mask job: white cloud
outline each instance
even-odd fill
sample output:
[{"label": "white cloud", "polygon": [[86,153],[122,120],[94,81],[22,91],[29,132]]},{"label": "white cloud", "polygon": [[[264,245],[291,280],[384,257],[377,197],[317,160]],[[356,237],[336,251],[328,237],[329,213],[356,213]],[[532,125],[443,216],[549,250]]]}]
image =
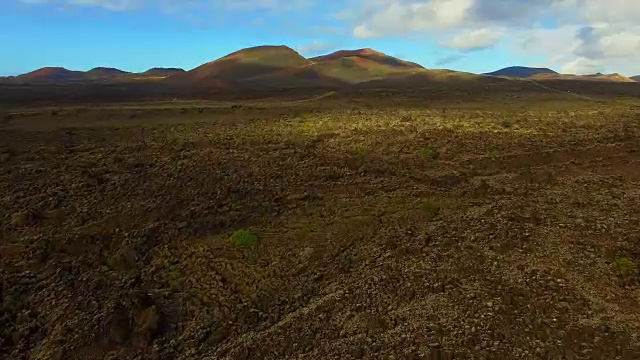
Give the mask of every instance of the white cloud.
[{"label": "white cloud", "polygon": [[359,38],[408,37],[416,38],[425,37],[437,40],[442,46],[465,51],[469,51],[487,48],[500,43],[507,45],[516,55],[546,59],[542,65],[577,73],[586,73],[596,70],[608,72],[621,72],[630,75],[640,74],[640,9],[635,1],[625,0],[422,0],[352,0],[349,6],[341,12],[338,18],[351,27],[353,36]]},{"label": "white cloud", "polygon": [[372,4],[364,7],[358,17],[362,19],[354,28],[353,35],[360,38],[379,37],[390,35],[400,35],[412,32],[451,27],[460,25],[465,19],[467,12],[473,3],[473,0],[436,0],[406,3],[402,1],[370,0]]},{"label": "white cloud", "polygon": [[109,10],[120,11],[133,9],[141,5],[140,1],[132,0],[70,0],[69,2],[73,4],[83,5],[96,6],[102,7]]},{"label": "white cloud", "polygon": [[561,72],[569,74],[593,74],[602,71],[603,65],[598,61],[585,58],[578,58],[574,60],[565,64],[561,68]]},{"label": "white cloud", "polygon": [[302,45],[296,47],[296,50],[303,55],[316,55],[324,53],[331,50],[336,46],[332,43],[320,41],[312,41],[312,42]]},{"label": "white cloud", "polygon": [[484,49],[492,46],[499,42],[503,35],[502,31],[495,29],[483,28],[463,33],[455,37],[450,41],[442,45],[450,48],[468,51]]}]

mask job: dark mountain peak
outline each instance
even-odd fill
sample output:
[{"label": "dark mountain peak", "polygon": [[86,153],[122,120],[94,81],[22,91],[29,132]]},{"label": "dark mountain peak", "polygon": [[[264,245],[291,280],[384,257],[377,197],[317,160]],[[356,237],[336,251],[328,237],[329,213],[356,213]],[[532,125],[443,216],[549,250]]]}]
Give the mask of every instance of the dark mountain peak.
[{"label": "dark mountain peak", "polygon": [[96,67],[92,69],[87,72],[112,72],[125,73],[125,71],[120,70],[116,68],[108,67]]},{"label": "dark mountain peak", "polygon": [[237,51],[231,53],[223,57],[222,59],[235,57],[250,56],[260,55],[275,54],[281,54],[296,55],[302,57],[298,52],[287,46],[283,45],[263,45],[241,49]]},{"label": "dark mountain peak", "polygon": [[338,58],[360,56],[360,57],[375,56],[387,56],[386,54],[377,51],[370,48],[361,48],[363,49],[349,50],[339,50],[332,53],[315,57],[310,60],[320,60],[318,61],[327,60],[333,60]]},{"label": "dark mountain peak", "polygon": [[185,70],[181,68],[165,67],[155,67],[146,71],[146,72],[159,71],[171,71],[180,72],[184,72]]},{"label": "dark mountain peak", "polygon": [[539,68],[519,66],[511,66],[489,73],[485,73],[485,75],[504,76],[525,78],[540,74],[559,74],[551,69],[545,68]]},{"label": "dark mountain peak", "polygon": [[121,75],[129,73],[115,68],[107,67],[96,67],[86,72],[87,75],[98,76],[114,76]]},{"label": "dark mountain peak", "polygon": [[168,75],[184,73],[185,71],[184,69],[180,68],[171,68],[155,67],[143,72],[143,74],[148,75]]}]

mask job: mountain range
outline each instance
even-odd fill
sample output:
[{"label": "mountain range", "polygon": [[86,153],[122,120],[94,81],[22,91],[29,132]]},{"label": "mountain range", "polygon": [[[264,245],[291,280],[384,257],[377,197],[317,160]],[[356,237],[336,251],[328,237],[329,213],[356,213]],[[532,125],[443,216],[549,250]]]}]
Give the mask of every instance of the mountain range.
[{"label": "mountain range", "polygon": [[508,67],[500,70],[484,74],[486,75],[501,76],[507,77],[524,78],[535,80],[551,80],[555,79],[562,80],[584,80],[601,81],[624,82],[635,82],[636,80],[640,80],[640,76],[633,78],[626,77],[617,73],[607,74],[598,73],[589,75],[583,75],[561,74],[550,69],[546,68],[533,68],[527,67],[515,66],[513,67]]},{"label": "mountain range", "polygon": [[632,82],[640,81],[640,76],[630,78],[617,74],[570,75],[558,73],[550,69],[515,66],[484,74],[474,74],[449,70],[427,69],[418,64],[400,59],[368,48],[355,50],[342,50],[329,54],[310,58],[306,58],[287,46],[258,46],[237,51],[187,71],[177,68],[153,68],[141,73],[133,73],[106,67],[98,67],[85,72],[69,70],[61,67],[47,67],[14,77],[2,78],[4,82],[27,83],[104,82],[110,83],[159,81],[168,85],[215,89],[252,87],[340,86],[366,83],[375,84],[390,84],[419,83],[423,81],[431,81],[482,80],[503,78],[541,80],[570,80]]}]

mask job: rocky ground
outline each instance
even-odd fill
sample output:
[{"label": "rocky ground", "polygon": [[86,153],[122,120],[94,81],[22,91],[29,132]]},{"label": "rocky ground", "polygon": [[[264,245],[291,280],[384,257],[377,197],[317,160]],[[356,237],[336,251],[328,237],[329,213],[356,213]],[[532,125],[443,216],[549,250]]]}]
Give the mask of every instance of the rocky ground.
[{"label": "rocky ground", "polygon": [[139,105],[126,107],[41,109],[5,112],[0,129],[0,274],[2,278],[0,318],[0,357],[4,359],[615,359],[640,359],[640,110],[634,106],[571,100],[561,106],[533,104],[377,107],[375,101],[351,107],[314,105],[283,107]]}]

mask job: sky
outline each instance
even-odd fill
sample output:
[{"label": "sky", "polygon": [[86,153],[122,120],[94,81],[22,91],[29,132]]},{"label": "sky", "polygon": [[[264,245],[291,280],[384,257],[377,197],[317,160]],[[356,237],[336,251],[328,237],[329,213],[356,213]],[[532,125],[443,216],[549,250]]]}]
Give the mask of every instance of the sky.
[{"label": "sky", "polygon": [[633,0],[277,0],[0,0],[0,75],[16,75],[47,66],[60,66],[74,70],[87,70],[99,66],[115,67],[127,71],[143,71],[153,67],[180,67],[188,70],[242,48],[261,45],[286,45],[306,56],[314,56],[342,49],[372,48],[392,56],[419,63],[428,68],[443,68],[478,73],[493,71],[508,66],[547,67],[563,73],[581,74],[617,72],[627,76],[640,75],[640,6]]}]

